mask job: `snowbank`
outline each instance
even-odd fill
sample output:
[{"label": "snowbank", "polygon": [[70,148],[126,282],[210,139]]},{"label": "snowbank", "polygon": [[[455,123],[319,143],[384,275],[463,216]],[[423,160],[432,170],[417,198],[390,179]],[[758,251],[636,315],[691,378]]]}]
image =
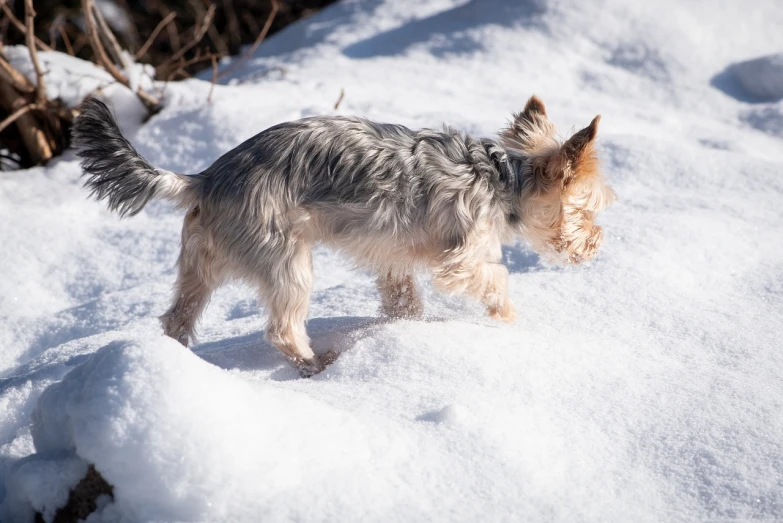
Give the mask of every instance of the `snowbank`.
[{"label": "snowbank", "polygon": [[[38,456],[65,456],[59,460],[46,462],[44,471],[27,463],[11,476],[11,485],[19,484],[35,510],[64,504],[62,484],[71,486],[85,474],[87,463],[91,463],[114,488],[115,504],[105,508],[107,521],[119,515],[131,521],[198,521],[242,517],[260,513],[284,492],[304,492],[308,483],[338,469],[352,469],[356,460],[367,460],[366,430],[349,415],[302,394],[270,385],[252,385],[206,363],[170,338],[157,337],[130,342],[117,342],[104,347],[42,394],[32,417],[32,435]],[[303,446],[301,438],[306,433],[313,438],[312,444]],[[23,509],[19,512],[10,511],[10,519],[15,521]],[[79,456],[81,466],[76,466],[73,456]]]}]

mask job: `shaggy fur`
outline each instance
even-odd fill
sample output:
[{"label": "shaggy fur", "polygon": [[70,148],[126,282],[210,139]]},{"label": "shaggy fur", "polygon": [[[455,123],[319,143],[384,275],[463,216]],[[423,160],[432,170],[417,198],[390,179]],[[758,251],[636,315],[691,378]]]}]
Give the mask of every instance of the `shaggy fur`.
[{"label": "shaggy fur", "polygon": [[400,125],[380,124],[358,118],[316,117],[276,125],[245,141],[198,175],[182,175],[151,167],[122,136],[109,109],[97,99],[87,99],[74,126],[73,139],[92,193],[122,215],[136,215],[151,198],[167,198],[186,210],[176,291],[172,304],[161,320],[166,333],[186,345],[193,340],[195,325],[213,290],[228,278],[242,278],[256,288],[269,313],[265,336],[307,375],[322,369],[322,364],[311,350],[305,328],[312,278],[311,248],[318,241],[337,247],[377,274],[383,314],[395,317],[419,317],[423,312],[414,277],[415,268],[428,268],[438,289],[481,299],[491,316],[511,322],[517,316],[506,292],[508,272],[500,262],[502,244],[523,236],[541,253],[570,263],[592,259],[601,245],[602,230],[594,224],[594,216],[615,198],[600,174],[594,147],[599,118],[561,144],[540,100],[534,96],[501,134],[498,140],[476,139],[451,129],[414,131]]}]

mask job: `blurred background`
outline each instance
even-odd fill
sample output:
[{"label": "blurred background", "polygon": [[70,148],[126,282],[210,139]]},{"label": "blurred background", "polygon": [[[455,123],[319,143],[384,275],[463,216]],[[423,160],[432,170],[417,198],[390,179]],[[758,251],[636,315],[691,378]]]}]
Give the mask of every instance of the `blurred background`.
[{"label": "blurred background", "polygon": [[[37,49],[44,51],[54,50],[97,63],[108,69],[107,59],[113,61],[119,71],[132,60],[154,66],[154,78],[167,82],[191,77],[195,72],[209,67],[223,57],[239,54],[242,44],[257,45],[268,36],[297,20],[311,15],[335,0],[35,0],[32,4],[34,15],[31,20],[26,17],[26,2],[22,0],[0,0],[0,41],[3,45],[27,45],[30,35],[27,26],[32,26]],[[13,114],[34,102],[32,86],[9,63],[8,56],[0,49],[0,81],[6,84],[0,95],[0,163],[4,170],[41,164],[65,148],[68,140],[67,133],[73,114],[66,108],[52,100],[37,105],[47,105],[46,109],[37,107],[8,121]],[[44,136],[33,144],[24,135],[37,133]],[[93,12],[95,30],[84,15],[89,10]],[[156,100],[148,100],[152,113],[157,110]]]}]

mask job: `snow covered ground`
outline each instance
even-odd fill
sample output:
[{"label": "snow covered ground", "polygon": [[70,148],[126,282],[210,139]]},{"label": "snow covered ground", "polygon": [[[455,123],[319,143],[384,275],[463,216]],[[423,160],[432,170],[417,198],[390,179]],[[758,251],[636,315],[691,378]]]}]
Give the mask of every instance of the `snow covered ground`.
[{"label": "snow covered ground", "polygon": [[[783,520],[783,102],[751,103],[720,75],[729,65],[783,51],[783,3],[770,1],[663,0],[659,2],[551,0],[357,0],[341,2],[269,39],[206,103],[210,83],[197,79],[167,86],[165,109],[145,124],[134,97],[114,86],[105,89],[134,145],[155,165],[178,172],[198,172],[226,150],[274,123],[317,114],[355,114],[416,127],[451,124],[478,135],[492,135],[533,92],[541,97],[564,134],[601,113],[601,157],[620,200],[601,217],[606,242],[597,260],[585,267],[548,266],[522,244],[504,251],[520,320],[512,326],[492,323],[475,303],[435,294],[424,276],[427,316],[423,321],[378,322],[373,278],[324,248],[314,255],[316,279],[308,328],[317,351],[340,350],[336,363],[313,379],[302,379],[262,338],[263,313],[249,289],[235,284],[219,290],[203,318],[199,344],[191,352],[162,336],[156,317],[166,309],[173,278],[182,215],[158,201],[132,220],[122,221],[86,197],[72,153],[43,168],[0,175],[0,521],[32,521],[34,509],[50,520],[90,462],[114,487],[114,501],[105,498],[89,521],[600,521]],[[73,101],[107,80],[102,71],[60,55],[44,54],[52,90]]]}]

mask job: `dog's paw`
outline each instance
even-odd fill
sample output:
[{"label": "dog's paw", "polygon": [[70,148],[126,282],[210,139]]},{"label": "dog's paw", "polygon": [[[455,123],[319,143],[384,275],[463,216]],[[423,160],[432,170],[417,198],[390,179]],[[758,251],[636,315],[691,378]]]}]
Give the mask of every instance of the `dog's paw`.
[{"label": "dog's paw", "polygon": [[505,322],[510,324],[516,322],[518,317],[516,310],[512,303],[508,299],[501,307],[489,307],[489,315],[494,319]]},{"label": "dog's paw", "polygon": [[309,378],[323,371],[327,366],[332,364],[337,359],[338,353],[332,350],[330,350],[319,357],[317,356],[309,360],[303,360],[295,362],[301,377],[305,378]]}]

